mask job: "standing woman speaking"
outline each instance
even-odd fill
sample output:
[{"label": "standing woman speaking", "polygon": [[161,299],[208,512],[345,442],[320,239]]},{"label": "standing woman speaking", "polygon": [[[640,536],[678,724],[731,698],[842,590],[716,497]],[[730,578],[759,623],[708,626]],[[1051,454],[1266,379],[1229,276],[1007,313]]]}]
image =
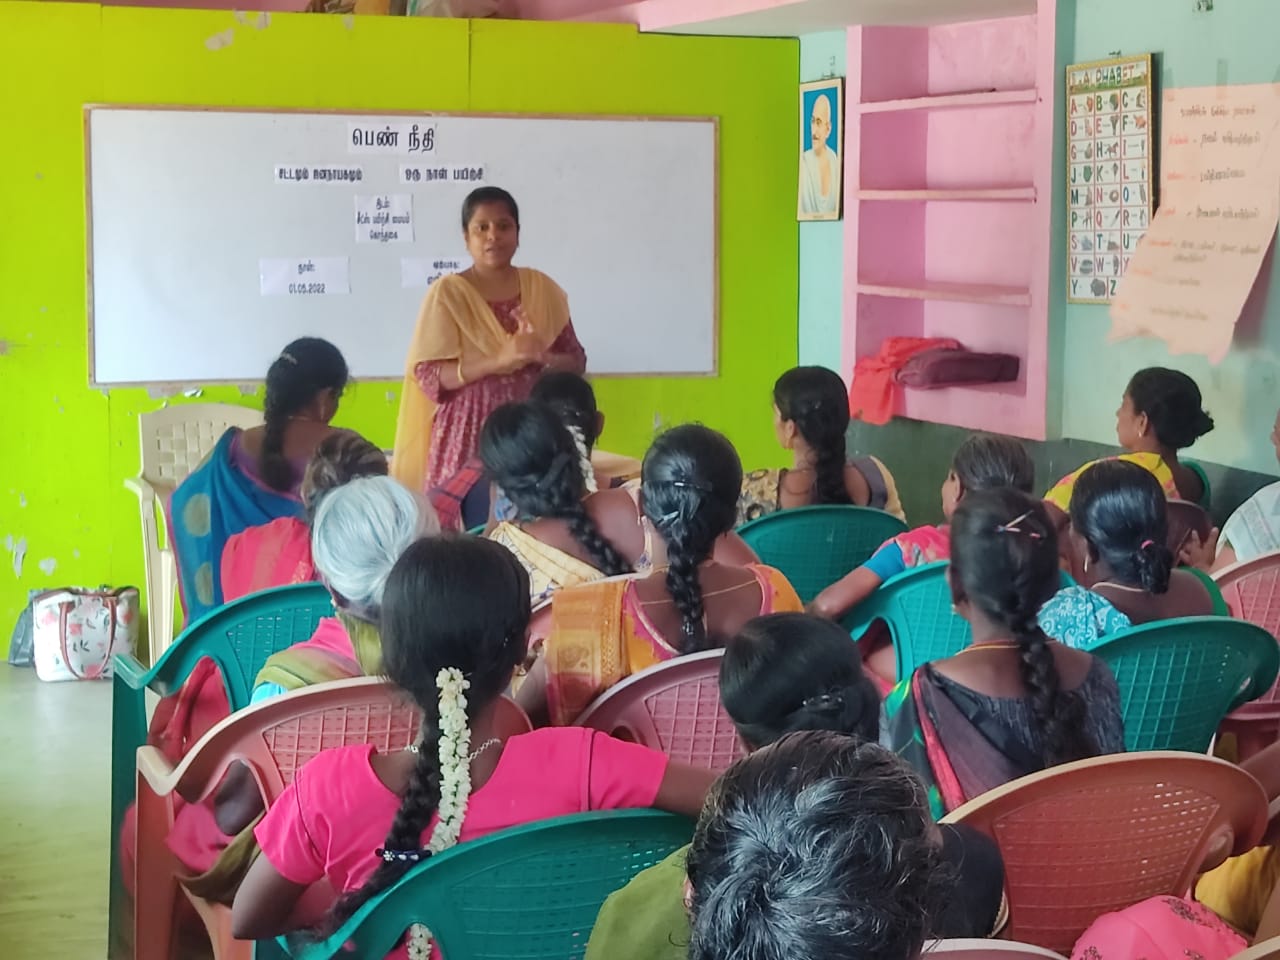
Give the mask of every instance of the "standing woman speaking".
[{"label": "standing woman speaking", "polygon": [[432,284],[423,302],[407,360],[391,473],[411,490],[426,491],[446,481],[476,454],[481,426],[496,406],[526,400],[536,379],[546,370],[585,371],[586,355],[572,327],[566,294],[552,279],[537,270],[511,265],[519,243],[520,222],[517,203],[509,193],[495,186],[473,190],[462,206],[462,229],[473,266],[459,274],[445,276]]}]

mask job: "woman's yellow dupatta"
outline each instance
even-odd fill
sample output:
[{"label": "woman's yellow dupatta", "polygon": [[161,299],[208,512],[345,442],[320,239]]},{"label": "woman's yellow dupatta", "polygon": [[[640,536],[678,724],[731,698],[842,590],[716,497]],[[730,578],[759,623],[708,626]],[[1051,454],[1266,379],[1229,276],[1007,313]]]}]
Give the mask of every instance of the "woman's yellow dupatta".
[{"label": "woman's yellow dupatta", "polygon": [[[407,356],[391,469],[394,477],[411,490],[423,491],[435,404],[421,391],[414,374],[417,363],[444,360],[467,360],[496,354],[509,337],[488,304],[471,283],[459,275],[449,275],[433,283],[424,299]],[[568,300],[563,290],[545,274],[529,268],[519,268],[521,304],[544,347],[549,347],[569,322]]]}]

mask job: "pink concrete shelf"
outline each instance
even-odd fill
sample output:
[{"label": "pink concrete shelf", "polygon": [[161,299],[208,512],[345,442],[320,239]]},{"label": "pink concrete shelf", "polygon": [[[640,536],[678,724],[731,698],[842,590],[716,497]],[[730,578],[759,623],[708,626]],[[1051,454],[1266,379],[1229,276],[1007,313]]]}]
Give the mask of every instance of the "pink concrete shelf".
[{"label": "pink concrete shelf", "polygon": [[1036,192],[1034,187],[1029,187],[934,189],[914,189],[898,190],[864,189],[857,192],[858,199],[866,201],[914,201],[1035,202]]},{"label": "pink concrete shelf", "polygon": [[963,19],[993,18],[1028,14],[1035,9],[1036,0],[513,0],[515,15],[522,19],[601,21],[633,23],[643,32],[725,36],[796,37],[812,32],[843,29],[856,24],[924,25]]},{"label": "pink concrete shelf", "polygon": [[1029,289],[1007,286],[975,284],[925,282],[917,285],[883,284],[859,282],[855,290],[861,295],[902,299],[929,300],[1002,306],[1025,307],[1031,305],[1031,295]]},{"label": "pink concrete shelf", "polygon": [[858,111],[865,114],[919,110],[933,110],[988,107],[1035,103],[1039,95],[1036,89],[998,90],[916,97],[901,99],[867,102],[857,105]]},{"label": "pink concrete shelf", "polygon": [[1071,29],[1071,7],[1054,0],[1038,0],[1020,16],[907,26],[859,26],[847,31],[846,129],[845,288],[842,358],[845,371],[879,352],[886,339],[901,336],[954,338],[972,350],[1014,355],[1020,359],[1020,377],[1013,383],[936,391],[906,390],[894,414],[918,420],[1043,440],[1057,424],[1049,409],[1049,329],[1061,316],[1061,304],[1049,296],[1052,267],[1061,261],[1062,241],[1052,232],[1052,203],[1040,202],[1054,195],[1055,89],[1063,65],[1057,62],[1057,36]]}]

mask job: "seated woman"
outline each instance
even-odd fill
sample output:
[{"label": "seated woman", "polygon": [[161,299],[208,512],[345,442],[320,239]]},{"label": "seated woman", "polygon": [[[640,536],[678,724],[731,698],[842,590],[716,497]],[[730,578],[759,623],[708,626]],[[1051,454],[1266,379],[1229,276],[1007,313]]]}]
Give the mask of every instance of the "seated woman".
[{"label": "seated woman", "polygon": [[319,500],[330,491],[358,477],[388,475],[388,464],[384,453],[357,433],[338,429],[321,442],[307,467],[300,491],[306,519],[291,516],[282,517],[263,525],[251,527],[229,538],[221,558],[221,580],[224,602],[268,588],[316,580],[311,548],[311,529]]},{"label": "seated woman", "polygon": [[639,579],[618,579],[585,585],[558,594],[553,605],[551,631],[543,654],[520,689],[519,698],[536,723],[548,709],[552,724],[570,724],[594,698],[630,674],[683,654],[723,646],[747,621],[762,614],[801,610],[796,592],[778,570],[755,563],[731,567],[713,556],[714,547],[734,525],[743,472],[736,451],[724,436],[701,425],[683,425],[658,437],[644,459],[640,499],[644,514],[665,545],[666,562]]},{"label": "seated woman", "polygon": [[[758,750],[797,730],[827,730],[868,742],[876,739],[880,697],[862,669],[847,634],[835,624],[804,614],[786,613],[752,619],[726,646],[720,669],[720,698],[747,750]],[[687,846],[639,874],[604,902],[587,947],[586,960],[607,960],[628,955],[648,960],[685,960],[690,926],[682,896]],[[1003,866],[996,843],[970,827],[942,826],[942,862],[950,865],[954,888],[929,934],[940,937],[986,937],[996,931],[1002,906]]]},{"label": "seated woman", "polygon": [[[1136,464],[1154,475],[1169,499],[1180,499],[1208,507],[1210,490],[1204,471],[1197,464],[1185,465],[1178,461],[1178,451],[1189,446],[1214,428],[1214,420],[1202,409],[1200,389],[1191,378],[1180,372],[1164,368],[1147,368],[1135,374],[1128,385],[1117,413],[1116,433],[1120,444],[1127,452],[1115,458]],[[1088,468],[1101,461],[1091,461],[1062,479],[1046,494],[1045,499],[1053,508],[1051,516],[1060,532],[1064,529],[1075,482]]]},{"label": "seated woman", "polygon": [[[604,415],[598,410],[593,389],[585,378],[568,370],[544,374],[534,385],[530,400],[548,405],[569,429],[579,450],[588,493],[619,485],[639,475],[640,461],[595,449],[595,443],[603,429]],[[485,477],[483,463],[478,455],[471,459],[455,474],[428,492],[428,498],[440,517],[442,528],[450,530],[470,529],[486,524],[491,512],[491,489]]]},{"label": "seated woman", "polygon": [[289,344],[267,371],[263,426],[242,431],[235,427],[223,433],[211,455],[173,491],[166,511],[178,572],[180,592],[188,624],[225,602],[220,579],[221,559],[230,536],[281,517],[300,517],[304,511],[298,492],[306,468],[320,443],[334,431],[330,425],[349,377],[346,362],[336,347],[321,338],[302,338]]},{"label": "seated woman", "polygon": [[412,542],[441,532],[431,508],[390,477],[372,477],[354,480],[323,498],[316,515],[312,541],[317,574],[332,595],[337,617],[322,619],[313,637],[269,657],[256,678],[252,697],[253,703],[315,683],[378,674],[381,662],[380,613],[385,584],[395,563]]},{"label": "seated woman", "polygon": [[736,763],[716,784],[700,819],[688,854],[686,899],[692,928],[687,957],[694,960],[918,960],[930,934],[931,922],[945,904],[948,891],[939,832],[929,818],[921,784],[905,765],[879,746],[825,730],[794,733]]},{"label": "seated woman", "polygon": [[1099,462],[1084,472],[1076,482],[1070,506],[1069,550],[1079,559],[1073,566],[1078,585],[1061,589],[1040,609],[1039,621],[1042,631],[1070,647],[1086,649],[1110,634],[1137,624],[1182,617],[1227,614],[1225,603],[1213,582],[1198,572],[1174,569],[1174,558],[1168,547],[1167,501],[1157,480],[1149,472],[1132,463],[1117,460]]},{"label": "seated woman", "polygon": [[640,460],[599,450],[596,445],[605,425],[605,416],[598,408],[595,394],[590,382],[578,374],[568,371],[545,373],[534,386],[529,399],[549,405],[569,429],[584,456],[582,464],[589,492],[615,487],[639,478],[641,467]]},{"label": "seated woman", "polygon": [[[918,527],[887,542],[863,565],[821,592],[810,605],[811,613],[832,619],[838,619],[873,593],[885,580],[908,569],[949,558],[951,538],[945,521],[941,526]],[[1029,493],[1034,485],[1034,465],[1021,442],[1006,436],[973,434],[963,442],[953,458],[951,468],[941,490],[943,516],[949,521],[957,507],[969,493],[1001,487],[1010,487]]]},{"label": "seated woman", "polygon": [[[328,916],[326,929],[335,929],[371,897],[397,882],[416,863],[455,844],[523,823],[590,810],[653,806],[691,816],[699,810],[713,775],[671,762],[662,753],[581,728],[548,728],[504,739],[497,722],[500,698],[526,654],[530,591],[524,569],[505,548],[481,538],[445,536],[419,540],[399,559],[388,580],[383,603],[383,669],[388,678],[410,695],[422,712],[421,742],[412,749],[383,754],[366,745],[324,751],[306,765],[254,830],[262,852],[249,871],[233,904],[232,925],[235,937],[256,940],[293,930],[292,912],[307,887],[325,878],[341,895]],[[426,956],[427,931],[416,926],[408,937],[411,956]],[[456,785],[455,802],[442,804],[441,784]]]},{"label": "seated woman", "polygon": [[[535,605],[561,588],[627,572],[633,568],[602,531],[597,517],[583,504],[587,490],[576,445],[571,434],[550,407],[532,402],[499,406],[489,417],[481,432],[479,453],[489,479],[515,507],[516,519],[500,522],[487,535],[509,549],[523,564],[528,574]],[[629,523],[630,515],[624,511],[620,519]]]},{"label": "seated woman", "polygon": [[[338,616],[321,620],[312,638],[270,656],[255,680],[253,703],[312,684],[378,674],[381,662],[379,614],[385,583],[396,560],[413,541],[439,532],[432,512],[400,484],[386,476],[355,479],[326,495],[318,504],[312,534],[314,558],[317,571],[333,597]],[[261,796],[244,766],[235,763],[211,803],[180,805],[166,842],[184,868],[183,883],[204,899],[228,903],[257,849],[248,830],[263,810]],[[200,683],[178,694],[188,702],[174,710],[175,722],[166,727],[166,742],[183,745],[172,761],[176,763],[203,731],[180,734],[176,720],[200,717],[205,729],[230,714],[220,677],[215,669]],[[128,818],[130,846],[134,821]]]},{"label": "seated woman", "polygon": [[955,656],[922,666],[894,689],[886,701],[881,742],[908,760],[929,786],[931,807],[938,817],[985,791],[1048,766],[1125,749],[1118,686],[1109,668],[1094,656],[1050,640],[1036,622],[1041,607],[1057,591],[1060,581],[1056,535],[1044,506],[1021,491],[1001,489],[970,494],[955,510],[949,576],[956,611],[971,624],[972,644]]},{"label": "seated woman", "polygon": [[[1198,533],[1192,532],[1189,545],[1182,556],[1185,561],[1207,572],[1215,573],[1235,563],[1254,559],[1264,554],[1280,550],[1280,481],[1263,487],[1233,512],[1220,532],[1215,529],[1202,541]],[[1280,412],[1277,412],[1270,440],[1278,460],[1280,458]]]},{"label": "seated woman", "polygon": [[793,451],[793,468],[760,470],[747,473],[738,507],[738,525],[778,510],[820,504],[850,504],[880,509],[905,520],[893,477],[879,460],[873,457],[847,458],[846,434],[850,420],[848,397],[842,377],[823,366],[796,367],[782,375],[774,385],[774,430],[780,445]]}]

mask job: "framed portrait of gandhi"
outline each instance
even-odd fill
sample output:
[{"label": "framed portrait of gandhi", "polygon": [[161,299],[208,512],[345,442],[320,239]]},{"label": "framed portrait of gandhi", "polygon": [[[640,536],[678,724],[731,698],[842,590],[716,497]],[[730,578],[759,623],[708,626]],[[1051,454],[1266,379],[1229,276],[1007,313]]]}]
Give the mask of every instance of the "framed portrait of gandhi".
[{"label": "framed portrait of gandhi", "polygon": [[842,212],[842,147],[844,78],[830,78],[800,85],[800,121],[797,218],[802,221],[839,220]]}]

